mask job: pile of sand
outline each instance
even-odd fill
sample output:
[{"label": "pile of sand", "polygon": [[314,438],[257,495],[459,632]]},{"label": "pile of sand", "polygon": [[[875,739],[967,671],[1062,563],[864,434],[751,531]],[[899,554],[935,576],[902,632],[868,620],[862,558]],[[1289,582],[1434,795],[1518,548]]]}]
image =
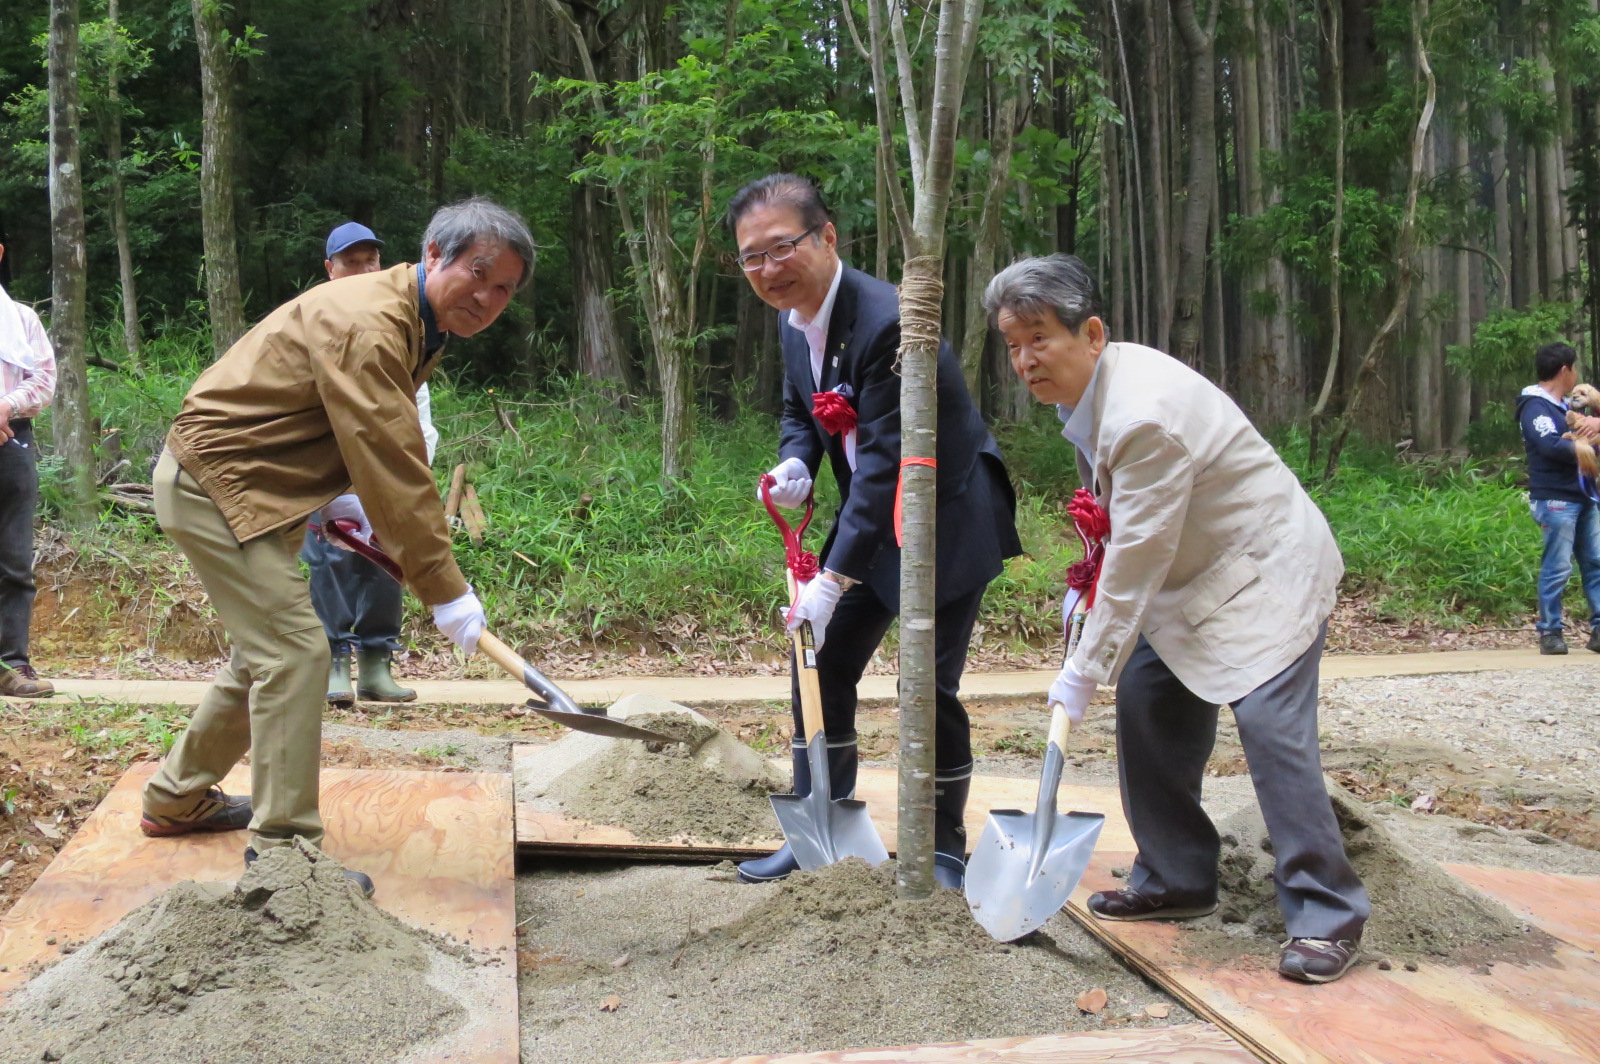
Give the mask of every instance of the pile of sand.
[{"label": "pile of sand", "polygon": [[[854,1047],[925,1043],[1185,1022],[1193,1017],[1123,965],[1062,914],[1019,944],[996,943],[975,923],[960,892],[940,889],[927,901],[909,902],[896,898],[893,862],[875,869],[853,859],[768,886],[735,885],[728,874],[665,866],[634,867],[610,875],[551,872],[519,878],[519,902],[535,919],[527,940],[546,960],[520,981],[524,1058],[531,1060],[581,1060],[594,1064],[842,1050]],[[1075,1005],[1078,995],[1097,987],[1108,993],[1105,1011],[1086,1014]],[[600,1006],[615,996],[613,1012]]]},{"label": "pile of sand", "polygon": [[[1393,836],[1365,806],[1330,781],[1328,785],[1349,858],[1368,890],[1372,911],[1361,942],[1365,953],[1402,958],[1434,957],[1472,962],[1499,949],[1522,949],[1542,937],[1504,906],[1465,885],[1419,851]],[[1218,913],[1201,923],[1237,936],[1254,936],[1275,946],[1286,934],[1272,879],[1275,860],[1260,809],[1253,801],[1217,825],[1223,842],[1220,864],[1221,890]],[[1228,948],[1212,941],[1204,952],[1226,952]],[[1244,946],[1251,949],[1263,948],[1259,942]]]},{"label": "pile of sand", "polygon": [[264,853],[236,884],[181,882],[125,917],[119,924],[39,975],[16,993],[0,1016],[0,1062],[70,1061],[76,1064],[168,1064],[186,1059],[221,1064],[327,1064],[399,1059],[406,1049],[462,1025],[467,1014],[454,998],[431,985],[424,976],[438,966],[459,966],[469,959],[468,950],[404,924],[372,905],[344,876],[338,862],[299,842]]},{"label": "pile of sand", "polygon": [[[772,793],[786,791],[790,785],[758,752],[739,742],[701,714],[659,699],[649,699],[653,707],[639,712],[639,695],[619,702],[612,712],[631,723],[677,740],[665,743],[643,742],[575,734],[564,737],[541,755],[565,767],[536,792],[559,803],[568,814],[586,821],[624,826],[645,842],[659,842],[684,837],[732,844],[776,838],[781,834],[768,799]],[[562,760],[569,749],[575,756]]]}]

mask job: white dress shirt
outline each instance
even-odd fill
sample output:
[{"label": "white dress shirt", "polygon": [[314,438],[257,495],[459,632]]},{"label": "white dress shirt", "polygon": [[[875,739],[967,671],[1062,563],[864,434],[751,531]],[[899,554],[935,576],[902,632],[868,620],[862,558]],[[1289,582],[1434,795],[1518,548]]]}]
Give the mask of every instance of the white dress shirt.
[{"label": "white dress shirt", "polygon": [[[789,311],[788,324],[802,333],[808,345],[813,376],[813,391],[821,390],[824,355],[833,307],[842,278],[843,266],[841,260],[837,265],[829,290],[816,315],[809,320],[803,318],[797,308]],[[846,434],[843,442],[846,458],[852,473],[856,468],[856,432],[853,428]]]}]

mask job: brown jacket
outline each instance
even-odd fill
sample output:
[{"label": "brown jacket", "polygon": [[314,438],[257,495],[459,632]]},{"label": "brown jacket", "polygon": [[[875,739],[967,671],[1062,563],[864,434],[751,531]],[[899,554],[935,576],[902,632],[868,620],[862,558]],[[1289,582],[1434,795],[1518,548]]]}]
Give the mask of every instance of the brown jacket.
[{"label": "brown jacket", "polygon": [[406,265],[320,284],[275,310],[237,342],[195,381],[167,437],[167,447],[217,504],[240,542],[295,525],[338,495],[352,490],[359,495],[377,536],[424,605],[436,605],[464,595],[468,587],[452,555],[449,534],[419,424],[415,393],[437,365],[437,355],[424,361],[416,266]]}]

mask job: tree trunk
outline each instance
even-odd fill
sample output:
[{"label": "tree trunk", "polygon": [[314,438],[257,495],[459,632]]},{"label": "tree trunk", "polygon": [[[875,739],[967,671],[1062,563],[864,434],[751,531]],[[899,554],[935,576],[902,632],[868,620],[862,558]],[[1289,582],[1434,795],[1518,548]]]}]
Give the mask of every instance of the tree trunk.
[{"label": "tree trunk", "polygon": [[1324,415],[1335,383],[1340,362],[1342,337],[1342,241],[1345,200],[1345,147],[1346,125],[1344,111],[1344,70],[1342,40],[1342,0],[1329,0],[1329,41],[1333,43],[1329,49],[1330,76],[1335,118],[1334,153],[1335,182],[1330,257],[1329,318],[1331,332],[1328,359],[1320,392],[1311,413],[1311,457],[1314,462],[1319,422]]},{"label": "tree trunk", "polygon": [[[137,367],[140,360],[142,344],[136,286],[127,215],[125,190],[122,171],[122,131],[118,64],[113,57],[108,72],[105,142],[110,179],[114,235],[117,249],[125,345],[130,362]],[[118,0],[108,0],[107,20],[113,50],[117,49]]]},{"label": "tree trunk", "polygon": [[611,297],[612,286],[610,224],[600,201],[600,189],[586,181],[572,186],[570,233],[577,332],[578,369],[609,397],[621,401],[630,391],[627,352]]},{"label": "tree trunk", "polygon": [[[1272,295],[1272,310],[1265,320],[1264,342],[1257,354],[1261,376],[1261,401],[1257,411],[1258,421],[1265,428],[1288,421],[1299,402],[1301,386],[1297,353],[1294,347],[1289,322],[1290,276],[1283,259],[1274,255],[1266,263],[1266,291]],[[1259,52],[1259,110],[1261,122],[1261,149],[1267,153],[1280,157],[1285,149],[1285,131],[1283,122],[1276,34],[1265,11],[1257,8],[1255,25]],[[1263,190],[1264,207],[1275,207],[1282,199],[1282,189],[1276,184],[1269,190]]]},{"label": "tree trunk", "polygon": [[233,166],[235,133],[227,34],[217,0],[191,0],[200,61],[203,116],[201,179],[202,227],[205,271],[214,355],[220,357],[245,331],[236,243]]},{"label": "tree trunk", "polygon": [[95,510],[95,477],[92,420],[87,380],[85,226],[79,144],[80,109],[78,71],[79,37],[79,0],[51,0],[49,11],[48,58],[49,148],[49,195],[52,237],[52,290],[50,332],[58,367],[57,395],[53,420],[56,452],[64,459],[69,476],[68,521],[81,526],[92,522]]},{"label": "tree trunk", "polygon": [[1198,351],[1204,317],[1203,310],[1209,244],[1207,239],[1216,187],[1215,70],[1215,27],[1220,0],[1211,0],[1204,27],[1195,13],[1194,0],[1176,0],[1175,16],[1186,47],[1189,63],[1188,169],[1186,198],[1180,241],[1180,252],[1175,299],[1176,309],[1173,355],[1191,367],[1198,365]]},{"label": "tree trunk", "polygon": [[[1489,135],[1493,144],[1490,155],[1490,177],[1492,184],[1489,206],[1494,220],[1494,252],[1498,261],[1511,270],[1514,266],[1512,255],[1512,219],[1508,191],[1509,167],[1504,114],[1497,108],[1490,116]],[[1498,283],[1498,306],[1516,306],[1509,285],[1502,279]]]},{"label": "tree trunk", "polygon": [[1007,84],[997,88],[1003,97],[996,106],[990,140],[991,163],[980,220],[974,238],[974,248],[969,261],[969,279],[965,310],[964,335],[959,351],[969,390],[976,399],[984,395],[983,366],[989,327],[982,305],[983,290],[995,270],[995,252],[1000,237],[1001,217],[1009,183],[1010,165],[1021,97],[1022,86]]},{"label": "tree trunk", "polygon": [[[1471,254],[1466,248],[1449,252],[1454,305],[1449,342],[1459,346],[1470,344],[1472,331]],[[1457,367],[1447,366],[1446,371],[1449,394],[1445,442],[1453,450],[1463,449],[1471,416],[1471,379]],[[1472,158],[1467,133],[1467,117],[1464,106],[1458,106],[1455,113],[1455,134],[1452,146],[1452,166],[1458,174],[1472,174]]]},{"label": "tree trunk", "polygon": [[1415,273],[1417,206],[1425,166],[1424,153],[1437,97],[1437,83],[1428,58],[1423,31],[1428,21],[1428,0],[1417,0],[1412,12],[1412,34],[1417,66],[1425,84],[1425,97],[1413,137],[1406,202],[1402,218],[1396,252],[1399,273],[1394,304],[1384,322],[1370,341],[1354,375],[1345,408],[1330,446],[1322,479],[1330,482],[1337,472],[1340,457],[1359,407],[1362,386],[1372,374],[1386,341],[1405,314]]},{"label": "tree trunk", "polygon": [[[982,10],[982,0],[941,0],[923,170],[913,174],[915,213],[903,238],[906,256],[900,292],[903,538],[901,555],[900,674],[900,749],[898,809],[898,893],[902,898],[927,899],[933,892],[934,713],[935,709],[934,659],[936,474],[932,467],[937,443],[937,361],[940,334],[946,221],[953,177],[957,127],[966,76]],[[873,33],[874,83],[884,85],[881,34]],[[920,112],[903,81],[903,106],[909,120]]]}]

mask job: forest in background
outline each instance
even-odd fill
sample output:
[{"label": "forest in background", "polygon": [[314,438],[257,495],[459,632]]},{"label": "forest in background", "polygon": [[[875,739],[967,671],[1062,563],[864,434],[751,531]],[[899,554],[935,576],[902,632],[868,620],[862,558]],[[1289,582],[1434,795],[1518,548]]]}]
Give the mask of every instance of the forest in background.
[{"label": "forest in background", "polygon": [[[56,284],[82,273],[86,360],[137,374],[143,345],[168,330],[207,328],[219,350],[249,322],[319,278],[323,235],[340,219],[364,220],[388,240],[387,261],[407,259],[434,207],[472,192],[491,195],[526,214],[542,247],[535,282],[491,334],[451,355],[461,380],[535,393],[560,378],[585,377],[621,401],[657,402],[680,429],[663,443],[669,471],[693,450],[695,419],[774,407],[778,390],[775,319],[732,266],[720,212],[739,184],[779,167],[816,177],[836,215],[850,262],[897,281],[903,253],[892,212],[928,137],[936,8],[861,0],[639,0],[625,4],[576,0],[13,0],[0,15],[0,240],[9,290],[52,316],[47,29],[75,19],[75,82],[86,224],[82,256]],[[1316,440],[1337,422],[1414,452],[1513,447],[1507,399],[1530,375],[1532,346],[1561,335],[1592,351],[1597,251],[1600,0],[989,0],[975,44],[961,113],[948,227],[944,324],[991,419],[1017,419],[1027,406],[976,306],[983,282],[1011,257],[1062,250],[1082,255],[1103,280],[1112,335],[1166,349],[1221,382],[1267,431],[1298,423]],[[906,108],[878,108],[869,59],[876,46]],[[892,156],[878,123],[892,122]]]},{"label": "forest in background", "polygon": [[[441,465],[472,464],[501,544],[531,567],[463,545],[463,563],[537,629],[583,639],[676,617],[694,627],[765,617],[771,550],[745,503],[779,397],[776,319],[734,267],[720,214],[737,186],[779,167],[815,177],[838,217],[847,260],[896,281],[905,263],[902,212],[930,153],[937,7],[781,2],[589,4],[586,0],[274,0],[15,0],[0,12],[0,280],[44,313],[62,356],[60,395],[42,422],[47,515],[101,514],[101,530],[139,545],[120,580],[153,610],[174,585],[142,563],[162,549],[139,519],[110,525],[95,481],[141,477],[191,379],[250,322],[320,278],[325,232],[348,217],[374,225],[390,263],[408,259],[434,207],[479,192],[524,212],[541,246],[534,281],[489,332],[453,349],[443,385]],[[1220,381],[1276,441],[1329,514],[1349,564],[1345,590],[1383,618],[1490,623],[1525,615],[1535,532],[1517,500],[1517,433],[1508,408],[1540,342],[1566,336],[1592,365],[1596,267],[1599,0],[1209,0],[987,1],[956,119],[942,321],[1009,456],[1030,555],[1007,575],[984,623],[1027,642],[1050,630],[1065,548],[1051,511],[1071,491],[1064,445],[1011,375],[976,306],[983,282],[1012,257],[1063,250],[1082,255],[1101,276],[1113,336],[1161,346]],[[80,199],[47,187],[52,154],[79,159]],[[1362,440],[1357,467],[1330,475],[1347,430]],[[578,409],[600,434],[563,430]]]}]

